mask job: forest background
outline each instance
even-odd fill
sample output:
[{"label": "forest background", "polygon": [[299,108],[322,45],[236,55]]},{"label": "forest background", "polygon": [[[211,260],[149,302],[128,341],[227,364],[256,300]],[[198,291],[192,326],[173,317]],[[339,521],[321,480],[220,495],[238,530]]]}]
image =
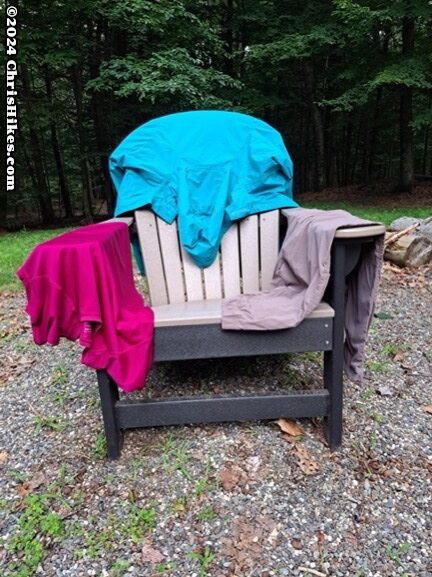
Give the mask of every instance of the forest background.
[{"label": "forest background", "polygon": [[17,60],[18,64],[17,87],[19,135],[16,144],[16,169],[14,190],[0,189],[0,226],[12,228],[25,224],[56,225],[80,218],[88,222],[112,213],[115,197],[108,171],[108,155],[129,132],[147,120],[171,112],[198,109],[223,109],[244,112],[264,119],[281,132],[295,165],[295,192],[318,191],[357,184],[366,187],[382,182],[392,183],[385,190],[415,196],[415,181],[432,179],[432,3],[427,0],[366,1],[336,0],[124,0],[28,0],[14,3],[18,6]]}]

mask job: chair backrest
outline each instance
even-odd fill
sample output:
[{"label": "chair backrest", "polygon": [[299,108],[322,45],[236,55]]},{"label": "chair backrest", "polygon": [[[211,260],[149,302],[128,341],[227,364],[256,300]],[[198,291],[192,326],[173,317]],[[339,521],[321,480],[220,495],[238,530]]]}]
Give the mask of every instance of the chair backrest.
[{"label": "chair backrest", "polygon": [[249,216],[233,224],[223,237],[219,253],[211,266],[205,269],[198,268],[180,245],[176,221],[169,225],[148,210],[138,210],[135,215],[140,244],[150,292],[150,301],[153,306],[191,301],[226,298],[240,294],[266,289],[272,277],[279,249],[279,210]]}]

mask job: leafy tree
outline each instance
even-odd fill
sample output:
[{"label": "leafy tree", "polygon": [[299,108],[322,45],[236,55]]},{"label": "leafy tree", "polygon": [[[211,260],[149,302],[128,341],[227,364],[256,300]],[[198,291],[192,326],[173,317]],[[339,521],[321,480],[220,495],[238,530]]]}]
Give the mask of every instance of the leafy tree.
[{"label": "leafy tree", "polygon": [[412,191],[415,171],[426,174],[431,170],[430,128],[432,119],[432,6],[423,0],[398,0],[388,3],[378,0],[315,0],[306,3],[299,0],[91,0],[26,0],[19,8],[19,142],[17,148],[17,187],[12,196],[5,190],[0,198],[0,215],[21,221],[36,217],[47,224],[64,217],[89,221],[113,210],[114,198],[106,160],[117,143],[139,124],[157,116],[180,110],[215,108],[244,111],[262,118],[281,131],[295,163],[297,190],[308,190],[397,177],[401,191]]}]

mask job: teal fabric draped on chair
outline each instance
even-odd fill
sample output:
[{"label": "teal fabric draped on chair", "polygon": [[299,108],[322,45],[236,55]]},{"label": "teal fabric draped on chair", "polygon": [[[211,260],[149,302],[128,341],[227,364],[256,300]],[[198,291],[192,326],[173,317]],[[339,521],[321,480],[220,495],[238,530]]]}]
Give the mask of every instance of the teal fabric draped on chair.
[{"label": "teal fabric draped on chair", "polygon": [[192,111],[169,115],[149,121],[130,133],[113,152],[110,158],[110,171],[117,192],[116,217],[147,205],[160,217],[169,223],[178,218],[180,241],[185,250],[199,267],[208,267],[215,259],[222,236],[234,221],[252,214],[281,208],[298,207],[292,196],[293,165],[280,134],[266,123],[244,114],[221,111]]}]

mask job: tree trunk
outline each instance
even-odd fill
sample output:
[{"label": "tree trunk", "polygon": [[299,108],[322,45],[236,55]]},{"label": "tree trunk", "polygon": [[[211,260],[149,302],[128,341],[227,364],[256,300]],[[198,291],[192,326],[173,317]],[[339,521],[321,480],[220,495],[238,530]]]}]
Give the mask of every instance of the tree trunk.
[{"label": "tree trunk", "polygon": [[[98,176],[101,184],[102,192],[102,198],[105,198],[108,214],[112,217],[114,210],[114,206],[115,200],[109,172],[107,159],[111,146],[109,140],[109,136],[111,125],[111,116],[112,92],[104,93],[97,91],[92,91],[90,111],[92,117],[99,160]],[[106,47],[107,42],[99,40],[99,42],[95,43],[95,48],[89,63],[90,78],[94,78],[98,77],[100,64],[103,59],[109,59],[111,56],[110,51]],[[105,22],[101,19],[98,23],[98,34],[104,33],[105,37],[108,38],[110,31]]]},{"label": "tree trunk", "polygon": [[306,92],[307,98],[311,112],[314,134],[315,161],[316,171],[316,177],[315,190],[321,190],[326,186],[325,169],[325,156],[324,133],[323,123],[321,111],[317,104],[316,104],[313,67],[310,61],[306,60],[304,63],[305,81]]},{"label": "tree trunk", "polygon": [[32,162],[34,169],[35,180],[37,184],[36,192],[41,211],[42,219],[44,224],[52,224],[55,220],[55,216],[47,184],[46,175],[43,169],[44,164],[43,161],[40,142],[37,128],[35,125],[35,118],[37,117],[32,109],[32,98],[30,84],[30,76],[26,65],[22,64],[20,74],[22,85],[22,94],[27,124],[28,122]]},{"label": "tree trunk", "polygon": [[[429,146],[430,124],[428,124],[425,129],[424,144],[423,152],[422,167],[422,172],[425,176],[428,172],[428,168]],[[430,112],[432,105],[432,95],[430,92],[428,100],[428,109]]]},{"label": "tree trunk", "polygon": [[91,222],[93,218],[89,186],[89,177],[87,164],[85,155],[86,145],[86,138],[85,129],[83,123],[83,95],[81,73],[79,64],[75,64],[72,69],[72,84],[76,107],[76,128],[78,137],[79,157],[81,175],[82,191],[82,204],[85,217],[88,222]]},{"label": "tree trunk", "polygon": [[233,0],[225,0],[224,5],[224,20],[222,24],[223,30],[223,38],[226,46],[224,68],[224,73],[234,78],[235,69],[234,71],[234,42],[233,19],[234,11]]},{"label": "tree trunk", "polygon": [[[411,125],[412,117],[413,90],[411,86],[402,85],[400,88],[400,172],[399,189],[401,192],[412,193],[413,189],[414,166],[413,151],[413,134]],[[413,53],[414,43],[414,32],[415,26],[413,17],[406,16],[403,18],[402,31],[402,39],[403,41],[402,54],[408,57]]]},{"label": "tree trunk", "polygon": [[55,120],[54,112],[52,108],[53,104],[52,85],[51,78],[48,69],[45,69],[45,83],[48,100],[51,109],[50,112],[50,136],[53,153],[58,179],[61,200],[65,211],[65,216],[68,218],[73,216],[69,190],[66,182],[63,157],[59,141],[57,127]]},{"label": "tree trunk", "polygon": [[370,182],[372,180],[374,172],[377,140],[378,132],[378,123],[381,111],[381,104],[383,92],[382,86],[377,89],[374,110],[372,128],[371,127],[370,138],[368,143],[369,153],[369,159],[367,167],[366,178],[366,182]]}]

